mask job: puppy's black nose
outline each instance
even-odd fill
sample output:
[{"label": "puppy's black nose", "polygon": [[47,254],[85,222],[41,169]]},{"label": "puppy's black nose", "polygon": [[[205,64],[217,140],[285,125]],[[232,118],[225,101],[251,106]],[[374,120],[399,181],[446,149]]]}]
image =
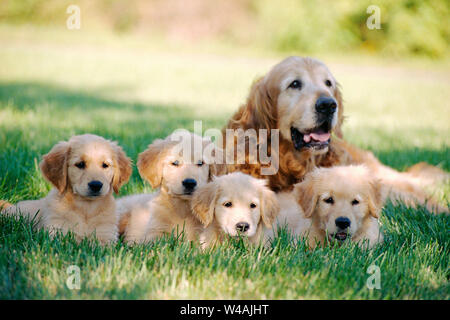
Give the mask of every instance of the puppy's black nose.
[{"label": "puppy's black nose", "polygon": [[317,99],[315,106],[316,111],[319,113],[330,116],[333,115],[336,110],[337,106],[336,100],[330,97],[328,97],[322,96]]},{"label": "puppy's black nose", "polygon": [[248,223],[244,222],[240,222],[236,224],[236,230],[240,232],[246,232],[250,227],[250,225]]},{"label": "puppy's black nose", "polygon": [[341,229],[345,229],[349,227],[350,227],[351,223],[350,219],[349,219],[346,217],[338,217],[335,221],[336,226]]},{"label": "puppy's black nose", "polygon": [[189,178],[187,179],[186,179],[182,181],[182,185],[184,186],[186,190],[193,190],[197,185],[197,181],[193,179]]},{"label": "puppy's black nose", "polygon": [[103,185],[103,183],[99,181],[94,180],[88,183],[89,188],[92,192],[97,193],[100,191]]}]

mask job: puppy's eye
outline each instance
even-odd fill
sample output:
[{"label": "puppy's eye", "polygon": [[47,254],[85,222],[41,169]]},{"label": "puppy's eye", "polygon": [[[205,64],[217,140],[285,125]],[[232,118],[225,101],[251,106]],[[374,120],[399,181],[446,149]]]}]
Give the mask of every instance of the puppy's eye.
[{"label": "puppy's eye", "polygon": [[200,167],[204,165],[204,161],[200,161],[197,163],[197,167],[198,166]]},{"label": "puppy's eye", "polygon": [[323,200],[325,203],[331,204],[334,204],[334,200],[333,197],[329,197]]},{"label": "puppy's eye", "polygon": [[102,165],[102,169],[103,168],[105,169],[109,167],[109,164],[105,163],[103,163]]},{"label": "puppy's eye", "polygon": [[227,202],[222,205],[229,208],[230,207],[232,207],[232,202]]},{"label": "puppy's eye", "polygon": [[251,203],[250,206],[250,208],[253,208],[251,209],[256,208],[256,204],[255,203]]},{"label": "puppy's eye", "polygon": [[81,161],[77,163],[76,162],[75,166],[80,169],[84,169],[86,166],[86,165],[84,161]]},{"label": "puppy's eye", "polygon": [[172,165],[177,167],[178,165],[179,167],[179,162],[180,161],[176,160],[171,163]]},{"label": "puppy's eye", "polygon": [[289,86],[289,88],[297,89],[301,89],[302,87],[302,82],[299,80],[294,80]]},{"label": "puppy's eye", "polygon": [[353,205],[358,205],[359,203],[360,202],[356,199],[355,199],[350,203]]},{"label": "puppy's eye", "polygon": [[329,87],[332,87],[332,82],[331,81],[327,79],[326,81],[325,79],[325,85]]}]

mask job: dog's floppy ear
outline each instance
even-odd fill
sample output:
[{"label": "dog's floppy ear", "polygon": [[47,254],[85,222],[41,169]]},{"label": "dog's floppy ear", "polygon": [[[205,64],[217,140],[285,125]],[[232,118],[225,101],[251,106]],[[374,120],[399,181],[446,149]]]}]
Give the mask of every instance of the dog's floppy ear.
[{"label": "dog's floppy ear", "polygon": [[191,201],[191,207],[194,214],[202,224],[206,227],[213,221],[216,201],[218,196],[219,192],[218,184],[213,181],[201,187],[195,192]]},{"label": "dog's floppy ear", "polygon": [[333,130],[336,136],[341,139],[343,138],[342,126],[344,119],[344,111],[342,94],[340,90],[340,85],[336,83],[336,87],[334,95],[337,101],[338,105],[338,118],[337,123],[334,129]]},{"label": "dog's floppy ear", "polygon": [[57,188],[60,193],[63,193],[66,189],[68,185],[68,155],[70,150],[70,146],[68,142],[58,142],[50,151],[50,152],[43,156],[43,158],[40,164],[40,168],[44,177]]},{"label": "dog's floppy ear", "polygon": [[158,139],[151,143],[145,151],[139,154],[138,159],[137,165],[140,175],[148,181],[154,189],[160,187],[162,180],[162,174],[164,155],[166,149],[165,147],[166,141]]},{"label": "dog's floppy ear", "polygon": [[246,107],[242,114],[240,121],[244,123],[244,127],[247,127],[256,129],[270,129],[276,127],[277,115],[276,105],[279,92],[279,89],[275,86],[270,86],[270,80],[266,76],[256,81],[252,86],[247,101]]},{"label": "dog's floppy ear", "polygon": [[318,195],[316,193],[314,189],[314,185],[312,179],[308,178],[301,182],[294,185],[294,195],[297,201],[304,212],[304,216],[307,218],[311,218],[315,210],[317,203],[318,199]]},{"label": "dog's floppy ear", "polygon": [[114,167],[114,175],[112,184],[114,192],[118,195],[119,190],[122,185],[128,181],[132,173],[132,168],[131,161],[126,155],[122,148],[115,144],[113,148],[115,152]]},{"label": "dog's floppy ear", "polygon": [[267,187],[263,186],[261,194],[261,212],[262,220],[267,228],[271,228],[280,210],[278,201],[275,193]]},{"label": "dog's floppy ear", "polygon": [[370,185],[370,189],[368,197],[368,204],[369,214],[375,218],[379,219],[383,205],[382,187],[381,182],[382,181],[376,180],[374,180],[369,183]]}]

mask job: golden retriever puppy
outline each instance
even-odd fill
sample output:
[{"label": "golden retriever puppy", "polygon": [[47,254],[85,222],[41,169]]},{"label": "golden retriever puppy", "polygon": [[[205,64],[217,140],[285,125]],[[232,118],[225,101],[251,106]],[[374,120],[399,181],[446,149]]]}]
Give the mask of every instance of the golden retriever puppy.
[{"label": "golden retriever puppy", "polygon": [[[267,145],[271,145],[271,129],[279,130],[279,150],[270,149],[271,157],[278,160],[279,171],[272,175],[264,175],[260,172],[265,165],[259,160],[255,163],[251,162],[254,158],[249,156],[245,157],[246,162],[227,165],[229,172],[240,171],[268,180],[270,188],[275,191],[290,191],[295,183],[302,181],[305,175],[317,167],[329,167],[338,165],[365,164],[383,183],[387,191],[385,195],[395,202],[402,201],[413,207],[418,203],[424,205],[435,213],[448,212],[448,208],[441,206],[424,192],[423,185],[449,178],[449,174],[438,168],[427,165],[415,166],[407,173],[397,171],[382,164],[371,152],[359,149],[343,140],[342,127],[344,116],[344,109],[341,92],[337,81],[325,64],[315,58],[288,57],[273,67],[266,75],[255,82],[252,86],[247,100],[232,117],[223,131],[223,138],[225,150],[236,150],[237,139],[233,136],[227,138],[226,129],[241,130],[255,129],[258,135],[261,128],[268,131]],[[249,139],[244,150],[250,150]],[[263,143],[256,148],[264,147]]]},{"label": "golden retriever puppy", "polygon": [[221,242],[227,236],[235,237],[242,236],[248,239],[250,243],[257,244],[264,241],[264,228],[271,228],[279,209],[275,193],[268,188],[265,180],[257,179],[245,174],[239,172],[235,172],[215,178],[213,181],[199,188],[195,193],[192,200],[192,210],[194,214],[201,222],[205,228],[200,236],[200,240],[203,248],[210,247],[217,243]]},{"label": "golden retriever puppy", "polygon": [[320,168],[313,171],[306,176],[304,181],[295,185],[293,193],[304,213],[304,218],[311,219],[310,227],[304,229],[305,224],[296,230],[298,235],[307,235],[310,247],[314,247],[318,244],[331,243],[336,242],[341,243],[348,239],[357,242],[364,247],[366,242],[370,248],[384,239],[380,231],[378,219],[380,215],[383,203],[382,189],[379,181],[375,179],[365,166],[337,166],[332,168]]},{"label": "golden retriever puppy", "polygon": [[61,142],[54,146],[49,153],[44,156],[40,166],[43,175],[54,187],[45,198],[38,200],[21,201],[14,206],[10,205],[5,207],[4,211],[11,214],[21,214],[30,218],[37,216],[37,227],[48,229],[52,236],[59,231],[65,233],[72,231],[78,241],[86,237],[95,236],[103,244],[115,242],[118,236],[117,217],[113,192],[118,193],[119,189],[129,178],[132,172],[130,160],[116,143],[92,134],[85,134],[72,137],[68,142]]},{"label": "golden retriever puppy", "polygon": [[[196,145],[203,149],[196,162],[192,157],[196,151],[192,149],[190,157],[184,148],[179,148],[182,142],[178,139],[178,134],[174,133],[163,140],[156,140],[143,152],[139,156],[137,165],[141,176],[151,184],[152,188],[159,188],[158,192],[151,194],[142,194],[125,197],[118,200],[117,212],[120,217],[119,232],[124,235],[125,241],[129,243],[144,243],[173,232],[178,236],[183,230],[186,241],[196,240],[202,227],[201,223],[191,214],[190,203],[191,199],[196,190],[204,185],[215,175],[221,174],[226,166],[214,163],[215,158],[219,156],[220,152],[210,140],[191,133],[186,133],[182,136],[191,142],[190,148]],[[204,152],[208,147],[212,152]]]}]

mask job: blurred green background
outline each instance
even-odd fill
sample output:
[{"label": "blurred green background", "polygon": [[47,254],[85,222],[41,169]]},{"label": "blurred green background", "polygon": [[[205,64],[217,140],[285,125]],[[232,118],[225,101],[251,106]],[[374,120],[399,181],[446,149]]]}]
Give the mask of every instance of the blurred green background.
[{"label": "blurred green background", "polygon": [[[302,0],[237,0],[219,1],[191,0],[187,1],[175,0],[1,0],[0,4],[0,22],[15,24],[28,24],[48,26],[64,26],[67,18],[66,9],[70,4],[80,5],[82,13],[82,30],[107,30],[125,34],[134,33],[146,35],[149,39],[156,38],[177,42],[193,44],[201,42],[216,42],[233,46],[247,47],[279,52],[300,52],[307,54],[336,52],[347,53],[351,51],[396,57],[413,56],[441,59],[448,57],[450,36],[449,12],[450,8],[450,1],[446,0],[357,0],[343,0],[339,1],[321,0],[314,1]],[[371,4],[380,7],[381,29],[369,30],[365,24],[369,15],[366,10]]]}]

